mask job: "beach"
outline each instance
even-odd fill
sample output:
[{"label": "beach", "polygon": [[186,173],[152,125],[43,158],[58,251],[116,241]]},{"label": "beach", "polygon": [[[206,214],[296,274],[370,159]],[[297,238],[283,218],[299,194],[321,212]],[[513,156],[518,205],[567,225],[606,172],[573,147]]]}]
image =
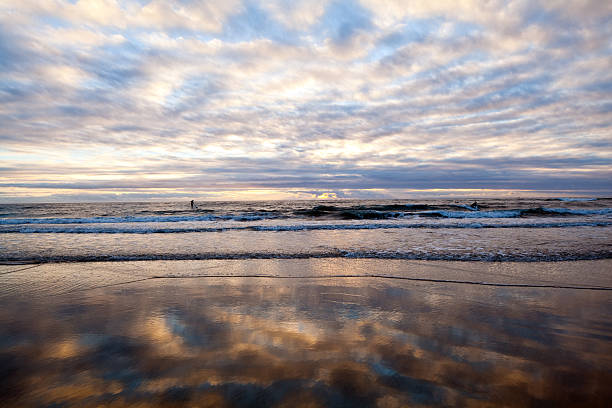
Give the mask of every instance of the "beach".
[{"label": "beach", "polygon": [[0,1],[0,408],[187,407],[253,408],[540,407],[612,407],[612,1],[197,0],[72,0]]},{"label": "beach", "polygon": [[297,259],[176,260],[117,262],[10,264],[0,265],[1,406],[234,406],[365,406],[606,406],[612,397],[612,286],[611,259],[553,262],[475,262],[386,259],[309,258]]}]

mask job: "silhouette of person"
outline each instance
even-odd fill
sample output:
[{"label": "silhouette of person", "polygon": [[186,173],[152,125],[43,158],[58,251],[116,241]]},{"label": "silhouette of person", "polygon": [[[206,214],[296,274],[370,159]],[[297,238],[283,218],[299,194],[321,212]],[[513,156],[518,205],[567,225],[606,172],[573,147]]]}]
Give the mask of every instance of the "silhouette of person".
[{"label": "silhouette of person", "polygon": [[471,207],[476,209],[477,210],[479,209],[478,204],[476,201],[475,202],[471,204]]},{"label": "silhouette of person", "polygon": [[194,207],[194,200],[192,200],[190,201],[191,209],[194,209],[195,205]]}]

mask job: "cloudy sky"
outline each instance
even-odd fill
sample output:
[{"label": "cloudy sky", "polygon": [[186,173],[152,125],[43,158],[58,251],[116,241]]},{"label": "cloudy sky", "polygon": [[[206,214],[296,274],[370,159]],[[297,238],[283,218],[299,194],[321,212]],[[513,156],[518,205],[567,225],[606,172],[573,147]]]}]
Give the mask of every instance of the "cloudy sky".
[{"label": "cloudy sky", "polygon": [[46,201],[178,199],[259,199],[336,197],[404,197],[454,194],[467,195],[609,195],[612,191],[612,2],[597,0],[558,1],[388,0],[225,0],[221,1],[101,0],[0,0],[0,202]]}]

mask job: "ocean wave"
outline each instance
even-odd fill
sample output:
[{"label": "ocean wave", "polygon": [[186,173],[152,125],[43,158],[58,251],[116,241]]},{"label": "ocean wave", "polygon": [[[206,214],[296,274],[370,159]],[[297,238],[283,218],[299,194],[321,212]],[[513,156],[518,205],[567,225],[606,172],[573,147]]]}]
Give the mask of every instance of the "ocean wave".
[{"label": "ocean wave", "polygon": [[435,206],[430,205],[384,205],[378,206],[346,208],[334,206],[317,206],[310,209],[302,209],[294,211],[292,216],[277,211],[261,212],[248,212],[236,214],[215,214],[179,215],[119,216],[103,216],[75,218],[0,218],[0,225],[23,225],[88,224],[159,223],[196,222],[230,221],[246,222],[253,221],[295,218],[303,219],[307,218],[353,220],[381,220],[431,218],[465,219],[488,218],[494,219],[511,218],[607,215],[612,214],[612,208],[590,209],[576,209],[537,207],[518,209],[480,210],[470,206],[456,205]]},{"label": "ocean wave", "polygon": [[569,197],[565,198],[561,197],[563,198],[557,198],[553,199],[556,200],[564,202],[580,202],[597,201],[597,198],[577,198]]},{"label": "ocean wave", "polygon": [[489,210],[479,210],[478,208],[466,205],[454,204],[450,205],[395,205],[360,207],[317,206],[310,209],[303,209],[295,211],[295,215],[306,217],[318,218],[354,220],[365,220],[411,218],[449,218],[453,219],[466,218],[512,218],[546,216],[576,216],[603,215],[612,214],[612,208],[594,209],[575,209],[538,207],[511,209]]},{"label": "ocean wave", "polygon": [[0,225],[18,225],[41,224],[106,224],[129,223],[166,223],[187,222],[210,221],[254,221],[278,218],[278,216],[271,216],[263,214],[249,214],[233,215],[209,215],[187,216],[136,216],[114,217],[96,217],[74,218],[22,218],[0,219]]},{"label": "ocean wave", "polygon": [[18,226],[0,227],[0,233],[18,233],[27,234],[50,233],[85,234],[143,234],[166,233],[198,233],[232,231],[251,231],[276,232],[331,230],[413,229],[479,229],[518,228],[529,229],[538,228],[607,227],[612,226],[612,221],[600,221],[594,222],[580,221],[582,222],[528,223],[502,224],[473,222],[469,223],[421,223],[399,224],[372,223],[356,224],[314,224],[280,225],[223,226],[215,227],[201,227],[197,226],[187,227],[144,227],[136,226],[128,228],[119,226],[96,227],[74,226],[63,227],[57,226]]},{"label": "ocean wave", "polygon": [[605,215],[612,214],[612,208],[596,209],[589,210],[585,209],[548,208],[543,207],[537,207],[533,208],[504,210],[466,212],[462,211],[426,211],[418,214],[418,216],[448,218],[510,218],[546,216],[576,216]]},{"label": "ocean wave", "polygon": [[612,251],[604,251],[572,254],[549,252],[527,253],[503,253],[491,251],[467,252],[463,253],[449,252],[415,252],[381,251],[372,250],[368,251],[331,249],[326,251],[289,253],[277,252],[241,252],[217,253],[161,254],[130,254],[112,255],[108,254],[92,255],[61,255],[21,257],[19,256],[7,257],[2,261],[9,262],[33,263],[84,262],[115,262],[165,260],[238,260],[261,259],[310,259],[333,258],[370,259],[428,260],[460,261],[497,262],[501,261],[520,262],[541,262],[612,259]]},{"label": "ocean wave", "polygon": [[408,215],[415,215],[428,212],[455,209],[461,209],[469,211],[477,211],[476,207],[458,204],[435,205],[429,204],[386,204],[382,205],[358,206],[351,206],[345,207],[330,205],[318,205],[314,207],[295,210],[293,214],[298,216],[307,217],[319,217],[349,219],[381,219],[396,218]]}]

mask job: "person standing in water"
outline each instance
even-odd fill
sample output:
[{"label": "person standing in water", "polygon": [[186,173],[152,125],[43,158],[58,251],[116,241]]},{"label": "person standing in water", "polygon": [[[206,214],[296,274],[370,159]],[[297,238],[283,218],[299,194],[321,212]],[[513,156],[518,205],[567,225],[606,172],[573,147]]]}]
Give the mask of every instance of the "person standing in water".
[{"label": "person standing in water", "polygon": [[194,201],[195,200],[191,200],[190,203],[191,209],[193,210],[195,208]]}]

